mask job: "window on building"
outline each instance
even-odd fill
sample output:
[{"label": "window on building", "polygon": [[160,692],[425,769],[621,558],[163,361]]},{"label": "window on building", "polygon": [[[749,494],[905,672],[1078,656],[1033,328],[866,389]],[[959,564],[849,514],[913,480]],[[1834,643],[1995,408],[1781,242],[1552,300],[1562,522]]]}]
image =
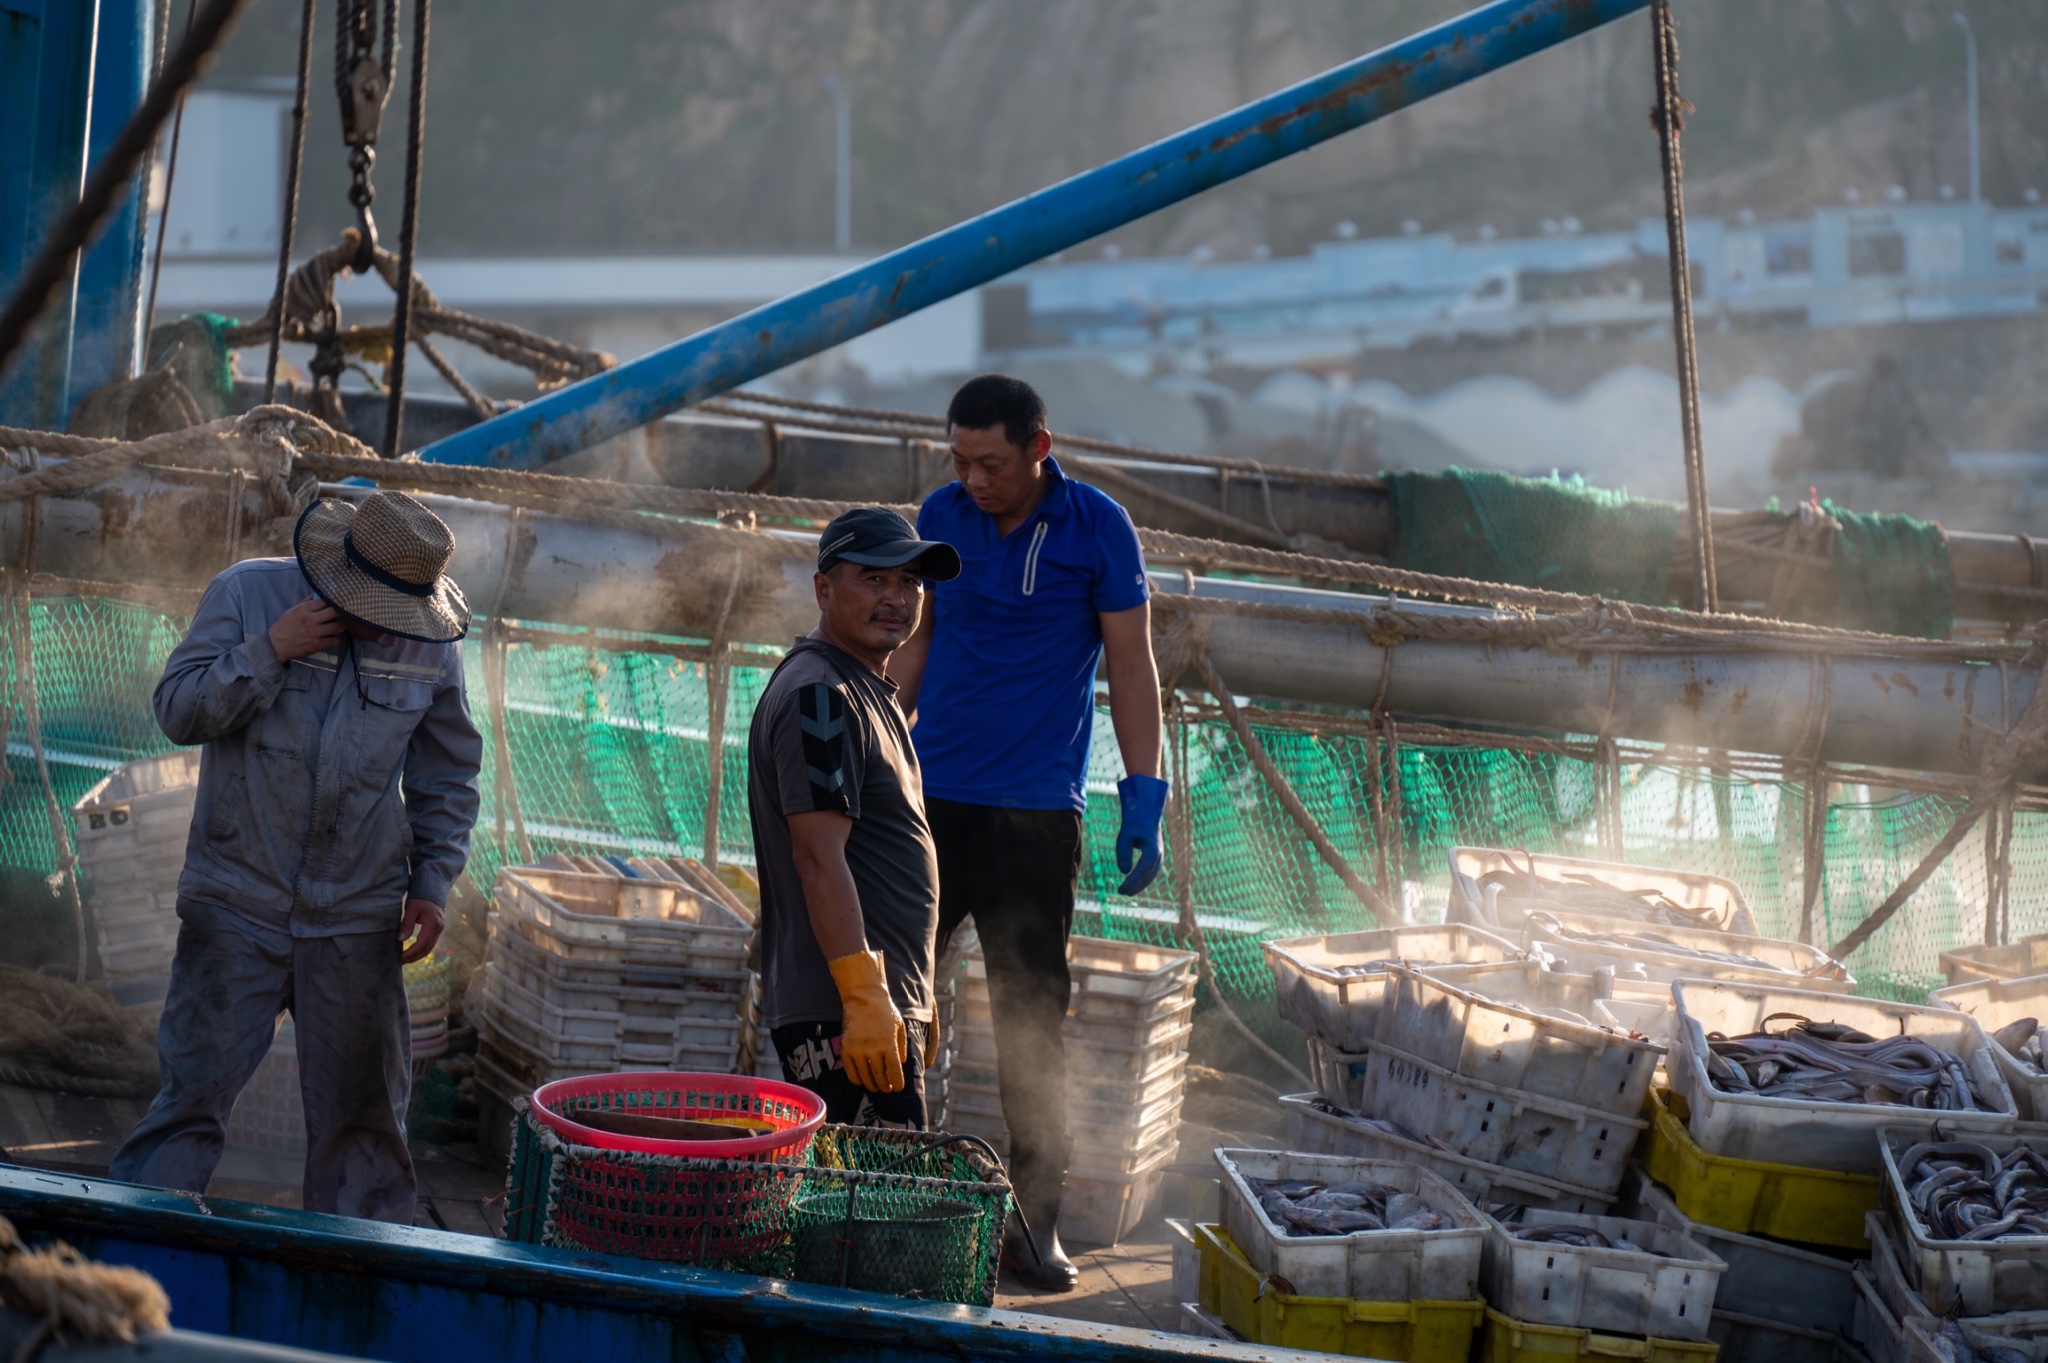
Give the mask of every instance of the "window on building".
[{"label": "window on building", "polygon": [[1808,274],[1812,269],[1812,247],[1810,233],[1804,230],[1784,230],[1769,233],[1765,240],[1765,260],[1767,273],[1772,275]]},{"label": "window on building", "polygon": [[1852,234],[1848,240],[1848,256],[1849,272],[1852,277],[1895,276],[1904,275],[1906,266],[1906,245],[1904,235],[1895,231]]}]

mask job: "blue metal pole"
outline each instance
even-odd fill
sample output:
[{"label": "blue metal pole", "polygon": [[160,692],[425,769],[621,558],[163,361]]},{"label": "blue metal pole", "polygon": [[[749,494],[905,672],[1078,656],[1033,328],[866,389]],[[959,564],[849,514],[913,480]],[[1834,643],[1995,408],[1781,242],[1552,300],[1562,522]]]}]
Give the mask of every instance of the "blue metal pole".
[{"label": "blue metal pole", "polygon": [[[72,345],[70,405],[109,380],[130,376],[138,359],[144,224],[145,173],[139,171],[130,189],[84,257],[80,270]],[[155,41],[153,0],[101,0],[91,117],[90,162],[98,163],[140,103],[150,78],[149,68]]]},{"label": "blue metal pole", "polygon": [[733,388],[1139,218],[1646,7],[1648,0],[1501,0],[942,232],[427,446],[421,458],[455,464],[534,468]]},{"label": "blue metal pole", "polygon": [[[11,291],[42,239],[77,200],[86,171],[99,0],[0,0],[0,35],[9,45],[0,55],[0,70],[18,73],[33,68],[34,76],[22,90],[0,91],[0,105],[9,117],[0,134],[8,150],[0,159],[0,295]],[[70,350],[76,291],[76,260],[70,276],[53,299],[36,334],[0,385],[0,420],[18,426],[60,429],[69,410]]]}]

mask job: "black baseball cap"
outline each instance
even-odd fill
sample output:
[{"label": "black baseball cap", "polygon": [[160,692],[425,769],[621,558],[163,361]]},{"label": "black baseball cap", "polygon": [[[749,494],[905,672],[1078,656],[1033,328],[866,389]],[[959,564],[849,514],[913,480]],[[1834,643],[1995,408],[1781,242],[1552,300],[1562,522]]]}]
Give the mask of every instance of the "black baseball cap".
[{"label": "black baseball cap", "polygon": [[911,523],[896,511],[877,506],[856,508],[835,518],[820,536],[817,570],[824,573],[843,560],[863,566],[893,568],[916,563],[919,574],[932,582],[954,579],[961,572],[961,561],[955,549],[946,543],[919,540]]}]

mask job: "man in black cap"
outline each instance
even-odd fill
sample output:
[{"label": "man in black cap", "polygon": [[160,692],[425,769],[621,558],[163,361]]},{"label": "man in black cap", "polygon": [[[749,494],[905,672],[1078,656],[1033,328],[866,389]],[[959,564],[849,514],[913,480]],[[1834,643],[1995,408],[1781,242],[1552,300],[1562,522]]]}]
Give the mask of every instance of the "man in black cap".
[{"label": "man in black cap", "polygon": [[888,669],[889,658],[918,629],[927,581],[947,581],[960,571],[960,558],[949,545],[919,540],[906,518],[885,508],[867,507],[837,517],[821,536],[814,586],[821,614],[817,629],[794,643],[758,703],[749,736],[749,802],[762,900],[760,923],[765,1015],[787,1078],[824,1096],[830,1121],[925,1126],[922,1074],[933,1022],[933,955],[938,912],[937,855],[925,814],[919,765]]}]

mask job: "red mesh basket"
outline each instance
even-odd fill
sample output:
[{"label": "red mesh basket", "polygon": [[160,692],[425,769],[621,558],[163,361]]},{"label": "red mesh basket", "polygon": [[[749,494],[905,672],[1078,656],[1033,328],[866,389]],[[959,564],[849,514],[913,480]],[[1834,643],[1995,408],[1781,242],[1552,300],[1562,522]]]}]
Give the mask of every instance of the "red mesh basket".
[{"label": "red mesh basket", "polygon": [[[634,1072],[559,1080],[536,1090],[528,1115],[574,1151],[557,1162],[551,1197],[551,1239],[597,1252],[699,1264],[727,1262],[775,1243],[785,1233],[789,1205],[825,1112],[822,1098],[795,1085],[749,1076],[692,1073]],[[744,1117],[774,1125],[777,1130],[727,1141],[668,1141],[620,1135],[583,1126],[574,1120],[576,1111],[608,1109],[702,1120]]]},{"label": "red mesh basket", "polygon": [[[533,1114],[567,1143],[601,1149],[697,1159],[728,1159],[800,1162],[807,1157],[812,1136],[825,1119],[825,1101],[809,1090],[781,1081],[744,1075],[685,1072],[629,1072],[565,1078],[542,1086],[533,1093]],[[768,1124],[775,1130],[722,1141],[676,1141],[617,1134],[576,1123],[575,1113],[589,1110],[629,1111],[644,1115],[716,1122],[736,1118]]]}]

